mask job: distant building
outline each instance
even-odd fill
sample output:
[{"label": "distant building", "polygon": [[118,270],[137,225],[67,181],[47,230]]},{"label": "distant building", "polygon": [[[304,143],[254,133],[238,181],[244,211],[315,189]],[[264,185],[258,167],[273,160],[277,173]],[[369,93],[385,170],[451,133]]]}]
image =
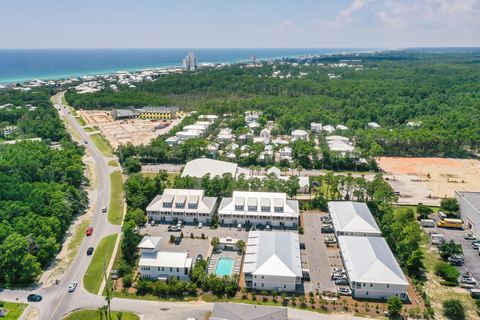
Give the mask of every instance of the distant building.
[{"label": "distant building", "polygon": [[331,133],[335,131],[336,130],[335,127],[334,127],[331,125],[327,125],[323,126],[322,130],[328,133]]},{"label": "distant building", "polygon": [[239,224],[266,225],[284,227],[298,227],[299,209],[298,200],[289,200],[285,193],[265,192],[256,192],[234,191],[232,197],[222,199],[218,211],[219,218],[221,223],[234,225]]},{"label": "distant building", "polygon": [[288,320],[288,308],[284,307],[277,307],[236,303],[216,302],[214,305],[212,313],[209,320]]},{"label": "distant building", "polygon": [[132,107],[123,109],[113,109],[111,112],[112,117],[116,120],[129,119],[135,118],[150,119],[160,119],[169,120],[179,118],[184,116],[184,112],[180,111],[177,106],[147,106],[142,108],[136,109]]},{"label": "distant building", "polygon": [[472,231],[478,239],[480,236],[480,192],[472,192],[456,191],[455,196],[459,204],[461,217],[464,222],[466,227]]},{"label": "distant building", "polygon": [[210,159],[206,158],[200,158],[187,162],[181,176],[183,177],[188,176],[196,178],[201,178],[207,174],[212,178],[216,176],[221,177],[225,174],[230,174],[234,178],[236,178],[237,174],[238,165],[235,163]]},{"label": "distant building", "polygon": [[112,117],[116,120],[129,119],[138,117],[139,113],[136,109],[132,108],[127,108],[129,109],[113,109],[111,112]]},{"label": "distant building", "polygon": [[374,122],[369,122],[368,125],[368,127],[375,129],[380,128],[380,125],[378,123]]},{"label": "distant building", "polygon": [[302,272],[299,241],[299,235],[295,232],[273,231],[249,231],[242,271],[244,272],[245,286],[256,290],[269,290],[293,292],[296,291],[296,287],[301,284]]},{"label": "distant building", "polygon": [[335,136],[327,136],[326,139],[327,144],[330,150],[336,152],[340,153],[344,155],[349,152],[353,152],[354,148],[351,144],[348,138],[346,137],[334,135]]},{"label": "distant building", "polygon": [[297,140],[308,140],[308,133],[304,130],[295,130],[291,132],[291,135],[292,139]]},{"label": "distant building", "polygon": [[311,125],[311,131],[317,133],[318,133],[322,131],[322,125],[323,124],[319,123],[312,122]]},{"label": "distant building", "polygon": [[205,223],[209,223],[215,210],[217,198],[215,197],[204,197],[204,190],[182,189],[165,189],[162,195],[157,195],[146,208],[148,218],[151,220],[168,222],[178,220],[182,220],[189,223],[196,223],[200,222]]},{"label": "distant building", "polygon": [[189,52],[187,56],[183,59],[183,68],[187,70],[188,71],[195,71],[197,68],[197,60],[195,55],[193,52]]}]

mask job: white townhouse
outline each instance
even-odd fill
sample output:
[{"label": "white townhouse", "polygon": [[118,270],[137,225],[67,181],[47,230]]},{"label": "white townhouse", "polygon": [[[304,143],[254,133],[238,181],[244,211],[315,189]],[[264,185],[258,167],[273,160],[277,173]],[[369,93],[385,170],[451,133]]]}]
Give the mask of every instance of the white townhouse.
[{"label": "white townhouse", "polygon": [[292,131],[291,134],[292,139],[297,140],[308,140],[308,133],[304,130],[297,130],[299,129]]},{"label": "white townhouse", "polygon": [[163,195],[158,195],[151,201],[146,210],[149,220],[162,221],[167,221],[182,220],[188,223],[196,223],[200,222],[205,223],[209,223],[214,212],[217,199],[216,197],[204,197],[204,190],[180,189],[165,189]]},{"label": "white townhouse", "polygon": [[181,176],[184,177],[188,176],[196,178],[201,178],[208,174],[209,174],[211,179],[216,176],[221,177],[225,174],[230,174],[234,178],[236,178],[238,169],[238,164],[234,163],[223,161],[205,158],[199,158],[187,162],[182,172]]},{"label": "white townhouse", "polygon": [[310,125],[311,128],[310,128],[312,132],[318,133],[322,131],[322,123],[318,123],[312,122]]},{"label": "white townhouse", "polygon": [[380,230],[375,220],[368,207],[365,203],[349,201],[328,201],[328,207],[334,229],[337,236],[354,236],[377,237],[382,237],[381,230]]},{"label": "white townhouse", "polygon": [[298,233],[294,232],[274,231],[249,231],[242,271],[244,275],[246,287],[258,290],[270,290],[291,292],[296,291],[297,285],[301,284],[302,273],[300,252],[299,239]]},{"label": "white townhouse", "polygon": [[223,198],[218,209],[218,213],[221,224],[236,224],[267,225],[281,227],[298,227],[299,205],[297,200],[289,200],[285,193],[234,191],[232,198]]},{"label": "white townhouse", "polygon": [[354,147],[353,146],[347,137],[340,136],[336,135],[331,135],[333,136],[328,136],[325,138],[328,146],[331,151],[341,153],[339,154],[345,155],[349,152],[353,152],[354,151]]},{"label": "white townhouse", "polygon": [[346,270],[353,297],[357,298],[374,299],[388,299],[389,297],[396,296],[403,300],[408,300],[408,288],[409,284],[399,265],[384,238],[378,237],[338,236],[338,242],[340,251]]},{"label": "white townhouse", "polygon": [[328,133],[331,133],[335,131],[336,130],[335,127],[334,127],[331,125],[327,125],[323,126],[322,130]]},{"label": "white townhouse", "polygon": [[192,259],[188,257],[188,252],[169,252],[160,250],[160,237],[155,237],[145,236],[137,247],[140,251],[140,257],[138,265],[138,268],[141,278],[146,278],[154,280],[163,280],[165,281],[171,278],[175,278],[179,280],[188,280],[190,271],[192,266]]}]

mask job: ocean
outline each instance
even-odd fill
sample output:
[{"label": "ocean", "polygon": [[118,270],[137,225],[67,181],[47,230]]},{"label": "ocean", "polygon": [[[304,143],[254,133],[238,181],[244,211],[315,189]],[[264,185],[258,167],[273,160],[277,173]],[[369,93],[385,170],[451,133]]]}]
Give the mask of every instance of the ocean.
[{"label": "ocean", "polygon": [[198,64],[207,63],[232,63],[247,60],[254,56],[258,59],[273,59],[277,58],[347,52],[371,51],[375,49],[334,48],[304,49],[263,49],[253,48],[251,49],[124,49],[0,49],[0,84],[5,84],[29,81],[35,79],[47,80],[52,79],[60,79],[90,75],[107,74],[119,71],[134,71],[151,68],[157,68],[181,66],[182,60],[189,51],[193,51],[197,58]]}]

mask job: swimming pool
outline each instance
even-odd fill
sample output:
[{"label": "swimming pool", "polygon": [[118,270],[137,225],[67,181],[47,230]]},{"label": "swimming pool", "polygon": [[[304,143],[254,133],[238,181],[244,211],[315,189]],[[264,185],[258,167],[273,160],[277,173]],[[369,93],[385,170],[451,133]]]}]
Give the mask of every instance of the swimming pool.
[{"label": "swimming pool", "polygon": [[226,276],[231,276],[233,272],[234,260],[234,259],[227,257],[222,257],[218,259],[215,269],[215,273],[216,275],[221,277]]}]

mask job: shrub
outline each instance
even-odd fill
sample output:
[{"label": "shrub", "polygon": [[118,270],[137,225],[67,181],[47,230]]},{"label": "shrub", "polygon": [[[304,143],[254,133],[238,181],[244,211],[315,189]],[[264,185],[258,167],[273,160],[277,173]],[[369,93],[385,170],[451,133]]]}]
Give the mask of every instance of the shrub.
[{"label": "shrub", "polygon": [[458,278],[460,275],[460,273],[457,268],[447,263],[443,262],[439,262],[435,267],[435,274],[441,277],[445,280],[447,285],[449,284],[453,284],[454,285],[458,284]]},{"label": "shrub", "polygon": [[131,287],[132,283],[132,275],[130,274],[126,274],[123,278],[123,286],[127,288]]},{"label": "shrub", "polygon": [[460,320],[465,319],[465,312],[464,308],[462,304],[459,300],[454,299],[450,299],[443,302],[443,312],[445,316],[449,319],[456,320]]},{"label": "shrub", "polygon": [[387,307],[389,311],[392,316],[398,316],[400,313],[403,307],[403,303],[399,297],[393,296],[394,297],[390,297],[387,302]]}]

